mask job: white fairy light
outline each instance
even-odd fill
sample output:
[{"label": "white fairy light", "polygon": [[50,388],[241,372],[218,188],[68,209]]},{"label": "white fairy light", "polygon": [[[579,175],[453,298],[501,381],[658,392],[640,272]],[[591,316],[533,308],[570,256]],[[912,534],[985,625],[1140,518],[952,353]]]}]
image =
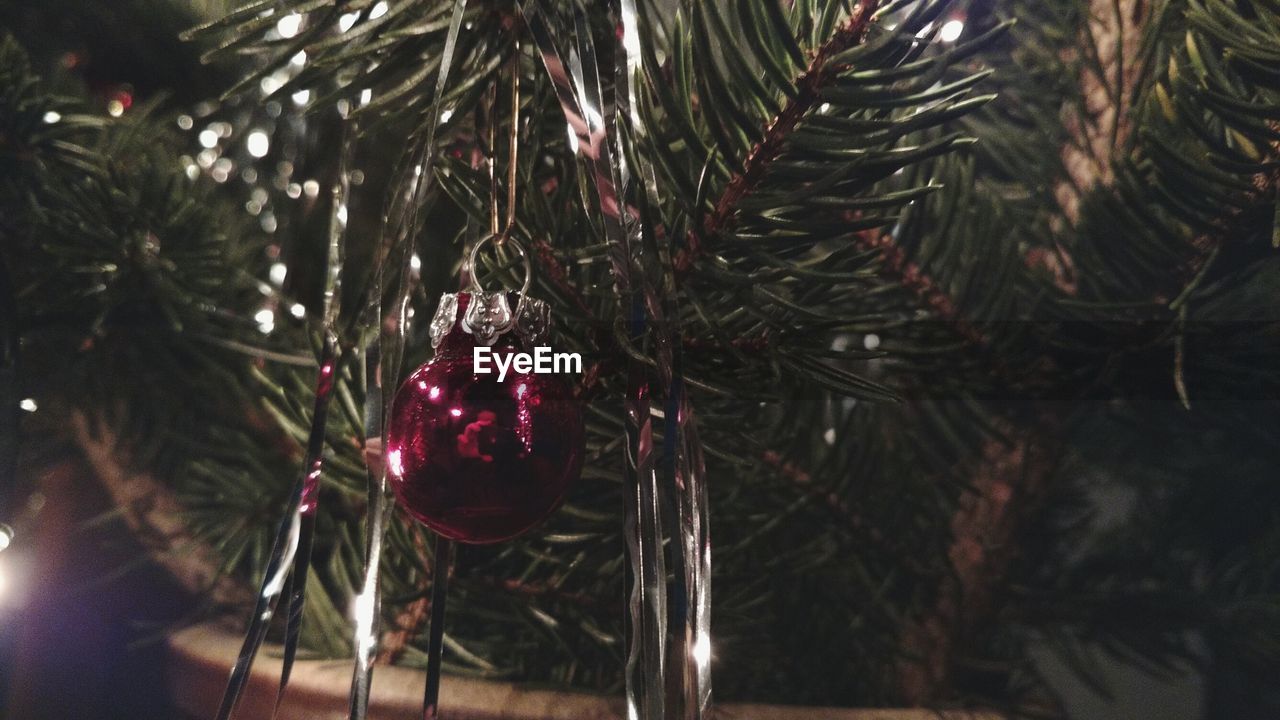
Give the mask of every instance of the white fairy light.
[{"label": "white fairy light", "polygon": [[211,173],[218,182],[225,182],[234,170],[234,162],[228,158],[224,157],[217,159],[212,165]]},{"label": "white fairy light", "polygon": [[388,4],[385,0],[381,0],[374,5],[369,14],[369,19],[376,19],[386,14],[389,8]]},{"label": "white fairy light", "polygon": [[372,96],[372,91],[370,88],[366,88],[361,91],[360,98],[360,104],[364,105],[368,104],[371,100]]},{"label": "white fairy light", "polygon": [[272,283],[278,286],[283,284],[287,276],[287,267],[284,263],[278,262],[272,264],[269,269],[269,278]]},{"label": "white fairy light", "polygon": [[42,118],[43,122],[47,124],[53,124],[59,122],[62,117],[60,113],[51,110],[45,113]]},{"label": "white fairy light", "polygon": [[303,50],[296,53],[291,59],[289,64],[300,67],[305,65],[307,58],[307,53]]},{"label": "white fairy light", "polygon": [[306,180],[302,186],[303,192],[310,198],[314,198],[318,196],[319,192],[319,183],[315,180]]},{"label": "white fairy light", "polygon": [[338,25],[340,32],[345,32],[353,27],[359,15],[358,11],[350,13],[346,13],[339,17]]},{"label": "white fairy light", "polygon": [[876,334],[868,334],[864,337],[863,342],[864,348],[869,351],[873,351],[879,348],[881,343],[881,338]]},{"label": "white fairy light", "polygon": [[301,27],[302,15],[294,13],[283,17],[277,22],[276,29],[277,33],[283,38],[291,38],[298,34]]},{"label": "white fairy light", "polygon": [[21,409],[27,412],[36,412],[38,409],[38,403],[32,398],[25,398],[20,401],[19,406]]},{"label": "white fairy light", "polygon": [[940,30],[939,35],[940,40],[950,43],[956,41],[962,33],[964,28],[964,22],[958,19],[954,19],[946,22]]},{"label": "white fairy light", "polygon": [[190,115],[182,114],[178,116],[176,121],[179,128],[183,130],[188,130],[192,129],[194,122],[193,118]]},{"label": "white fairy light", "polygon": [[216,146],[218,142],[218,133],[212,129],[206,129],[199,132],[198,140],[202,147],[210,149]]},{"label": "white fairy light", "polygon": [[448,122],[453,115],[453,109],[449,108],[451,109],[446,109],[441,112],[440,119],[441,123]]},{"label": "white fairy light", "polygon": [[420,256],[416,253],[413,253],[410,259],[410,266],[412,270],[416,272],[420,270],[422,265]]},{"label": "white fairy light", "polygon": [[259,331],[265,334],[269,334],[274,328],[274,313],[269,309],[264,308],[256,313],[254,317],[255,322],[257,322]]},{"label": "white fairy light", "polygon": [[248,134],[246,141],[246,147],[250,155],[257,158],[264,157],[268,153],[270,145],[269,137],[266,132],[260,129],[255,129]]},{"label": "white fairy light", "polygon": [[283,81],[274,75],[269,75],[262,78],[259,84],[262,95],[269,95],[275,92],[283,85]]},{"label": "white fairy light", "polygon": [[306,313],[305,306],[300,303],[294,303],[290,308],[290,313],[296,318],[300,319],[304,317]]},{"label": "white fairy light", "polygon": [[310,98],[310,90],[301,90],[292,94],[291,98],[295,105],[302,106],[306,105]]}]

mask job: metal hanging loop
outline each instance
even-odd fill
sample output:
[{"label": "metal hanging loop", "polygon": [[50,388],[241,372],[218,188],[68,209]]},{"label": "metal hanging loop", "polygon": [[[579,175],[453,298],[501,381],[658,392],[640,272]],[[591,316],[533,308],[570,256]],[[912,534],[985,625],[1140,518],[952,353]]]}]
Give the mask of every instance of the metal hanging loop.
[{"label": "metal hanging loop", "polygon": [[[514,313],[510,310],[506,290],[488,291],[481,287],[476,270],[476,262],[479,250],[487,242],[493,241],[497,246],[500,235],[488,235],[477,241],[473,247],[469,256],[466,269],[470,277],[469,289],[470,299],[462,321],[464,330],[474,336],[479,343],[491,347],[499,336],[523,323],[525,331],[539,330],[546,320],[538,320],[547,315],[544,304],[536,302],[533,308],[529,307],[527,296],[532,280],[532,266],[530,258],[524,247],[513,238],[507,238],[506,245],[519,250],[525,273]],[[524,317],[527,309],[534,310],[530,318]]]}]

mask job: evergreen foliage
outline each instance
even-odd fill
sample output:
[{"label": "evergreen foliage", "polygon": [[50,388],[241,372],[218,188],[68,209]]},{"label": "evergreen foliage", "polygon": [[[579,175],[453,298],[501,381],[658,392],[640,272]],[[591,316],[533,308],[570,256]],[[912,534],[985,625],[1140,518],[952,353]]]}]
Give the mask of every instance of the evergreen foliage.
[{"label": "evergreen foliage", "polygon": [[[672,6],[641,2],[644,61],[637,89],[640,150],[656,170],[660,250],[678,311],[683,369],[710,465],[716,698],[845,705],[983,704],[1051,715],[1059,708],[1031,652],[1047,646],[1072,659],[1086,643],[1159,667],[1181,658],[1224,667],[1257,684],[1280,668],[1280,490],[1276,485],[1280,259],[1280,6],[1273,0],[1160,0],[1153,2],[962,0],[681,2]],[[318,330],[316,207],[302,205],[274,238],[249,220],[233,190],[183,169],[191,140],[170,129],[183,105],[168,98],[114,120],[38,76],[12,36],[0,43],[0,241],[19,290],[20,318],[37,378],[64,407],[87,409],[129,435],[137,462],[171,481],[198,536],[223,554],[226,572],[257,579],[307,432]],[[489,226],[490,178],[472,151],[489,152],[485,122],[506,133],[510,107],[485,112],[486,94],[514,56],[523,87],[516,235],[537,253],[534,295],[554,302],[556,349],[583,352],[589,459],[564,508],[529,538],[461,552],[452,591],[445,667],[454,672],[617,692],[623,660],[622,409],[627,356],[650,359],[652,348],[625,338],[589,177],[575,158],[555,96],[511,2],[470,3],[447,96],[426,233],[415,239],[423,266],[413,312],[428,319],[440,292],[453,289],[465,244]],[[336,101],[371,95],[353,115],[362,131],[357,161],[370,179],[355,189],[342,343],[356,347],[361,294],[369,283],[384,200],[396,191],[405,137],[424,138],[451,4],[437,0],[257,0],[194,29],[185,48],[238,73],[225,95],[252,105],[306,90],[318,128]],[[344,655],[364,544],[363,360],[345,353],[331,422],[304,646],[321,655]],[[408,632],[397,662],[421,664],[428,555],[425,532],[400,515],[391,523],[383,572],[387,629]],[[586,9],[607,67],[612,67],[615,16],[598,4]],[[254,319],[266,299],[310,310],[263,335]],[[282,291],[268,283],[268,247],[282,243],[297,278]],[[303,69],[268,92],[260,81],[302,53]],[[430,355],[421,321],[409,339],[409,368]],[[288,12],[303,16],[296,36],[273,31]],[[956,41],[938,38],[945,21],[966,21]]]}]

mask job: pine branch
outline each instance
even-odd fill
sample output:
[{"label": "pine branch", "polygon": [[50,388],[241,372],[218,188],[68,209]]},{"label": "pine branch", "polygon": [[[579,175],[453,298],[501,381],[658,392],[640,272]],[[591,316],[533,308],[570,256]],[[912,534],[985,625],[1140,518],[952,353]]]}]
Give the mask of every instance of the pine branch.
[{"label": "pine branch", "polygon": [[580,290],[569,281],[568,272],[555,256],[553,247],[545,239],[539,238],[532,243],[537,260],[555,287],[563,293],[588,320],[595,321],[595,315]]},{"label": "pine branch", "polygon": [[882,274],[896,279],[906,291],[916,297],[921,304],[951,326],[956,334],[972,345],[985,349],[989,347],[989,338],[961,316],[955,302],[918,264],[907,260],[906,253],[894,243],[892,236],[872,230],[858,233],[855,244],[858,248],[869,251],[878,251]]},{"label": "pine branch", "polygon": [[702,240],[716,237],[732,226],[738,203],[750,194],[765,175],[770,163],[781,154],[785,142],[803,118],[819,102],[821,89],[830,83],[842,68],[829,62],[832,57],[862,42],[880,4],[879,0],[863,0],[832,37],[819,47],[806,69],[795,83],[797,92],[766,125],[763,139],[755,145],[745,160],[742,170],[730,180],[715,203],[713,212],[705,219],[701,233],[691,229],[686,235],[686,247],[677,252],[673,264],[678,274],[687,273],[705,252]]},{"label": "pine branch", "polygon": [[951,524],[952,541],[947,553],[953,573],[943,581],[931,611],[908,625],[900,638],[905,660],[900,661],[898,675],[902,697],[912,704],[926,704],[952,690],[955,653],[998,601],[998,589],[1004,582],[1010,565],[1018,553],[1018,539],[1044,494],[1056,454],[1054,438],[1060,437],[1060,433],[1037,428],[1016,435],[1010,445],[995,439],[987,443],[969,481],[974,491],[965,494]]},{"label": "pine branch", "polygon": [[876,528],[868,528],[864,520],[842,499],[837,494],[823,490],[814,483],[810,473],[792,462],[785,460],[777,451],[767,450],[759,456],[760,461],[774,470],[776,474],[786,480],[801,492],[826,506],[838,516],[845,520],[852,529],[862,532],[868,532],[878,542],[883,542],[883,535]]},{"label": "pine branch", "polygon": [[[1197,275],[1210,256],[1232,238],[1249,229],[1241,226],[1248,221],[1244,209],[1239,205],[1232,205],[1215,223],[1215,231],[1205,231],[1192,238],[1190,244],[1198,253],[1184,270],[1183,277],[1185,283]],[[1272,166],[1270,170],[1254,174],[1251,179],[1252,189],[1246,193],[1242,205],[1251,206],[1277,201],[1280,196],[1280,141],[1270,145],[1270,156],[1265,163]],[[1268,123],[1274,132],[1280,133],[1280,122]],[[1280,234],[1280,225],[1273,231]],[[1280,239],[1279,234],[1273,243]]]}]

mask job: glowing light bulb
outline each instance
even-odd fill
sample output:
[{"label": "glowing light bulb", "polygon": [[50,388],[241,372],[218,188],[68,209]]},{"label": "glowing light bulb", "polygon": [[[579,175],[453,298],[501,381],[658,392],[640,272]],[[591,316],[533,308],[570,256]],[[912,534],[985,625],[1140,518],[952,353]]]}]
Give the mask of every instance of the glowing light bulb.
[{"label": "glowing light bulb", "polygon": [[964,24],[961,20],[954,19],[946,22],[939,31],[939,38],[944,42],[953,42],[957,40],[963,32]]},{"label": "glowing light bulb", "polygon": [[301,27],[302,15],[294,13],[283,17],[278,22],[276,26],[277,33],[283,38],[291,38],[298,34]]},{"label": "glowing light bulb", "polygon": [[269,309],[264,308],[256,313],[254,318],[258,325],[258,329],[264,334],[269,333],[274,329],[274,313]]},{"label": "glowing light bulb", "polygon": [[246,146],[250,155],[259,158],[263,157],[268,153],[270,145],[269,137],[265,131],[261,130],[253,130],[248,135],[246,141]]}]

